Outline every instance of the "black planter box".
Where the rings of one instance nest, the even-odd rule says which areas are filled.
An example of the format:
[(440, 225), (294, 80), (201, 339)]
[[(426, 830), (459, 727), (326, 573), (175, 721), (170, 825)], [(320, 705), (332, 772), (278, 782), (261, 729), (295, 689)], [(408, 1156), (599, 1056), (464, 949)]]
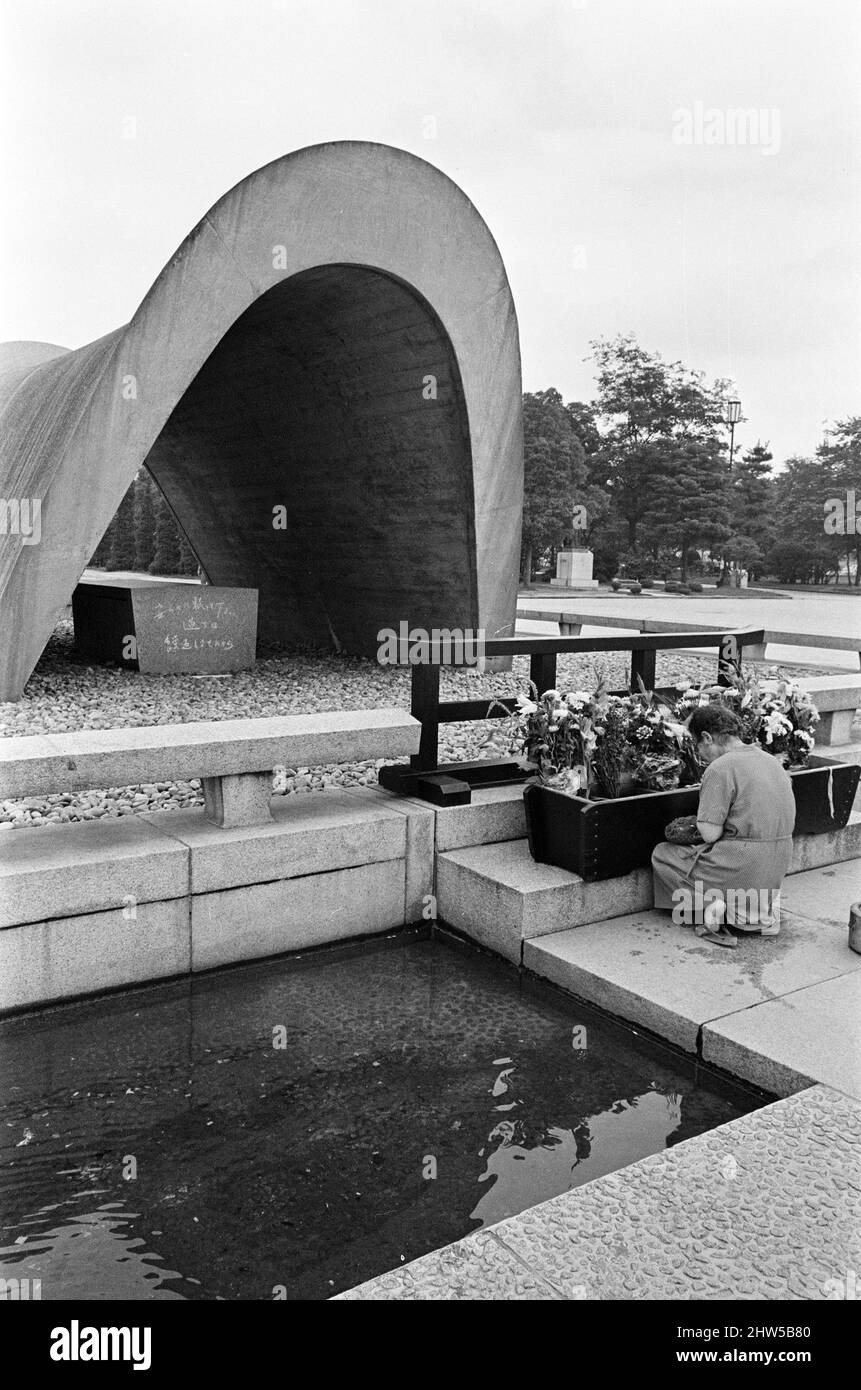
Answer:
[[(697, 813), (699, 786), (604, 800), (589, 800), (531, 783), (524, 791), (528, 839), (532, 858), (573, 872), (589, 882), (624, 875), (638, 868), (649, 867), (653, 848), (664, 839), (664, 827), (675, 817)], [(818, 834), (844, 827), (848, 821), (861, 773), (859, 765), (845, 764), (813, 755), (807, 767), (789, 773), (796, 801), (795, 834)]]

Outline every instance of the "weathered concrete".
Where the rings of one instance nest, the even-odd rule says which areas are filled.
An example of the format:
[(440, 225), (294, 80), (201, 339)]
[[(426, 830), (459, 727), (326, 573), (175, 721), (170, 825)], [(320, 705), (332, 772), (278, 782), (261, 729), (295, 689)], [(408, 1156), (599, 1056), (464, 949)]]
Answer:
[(400, 709), (379, 708), (274, 717), (193, 722), (149, 727), (94, 730), (0, 739), (0, 799), (10, 799), (49, 792), (115, 787), (155, 781), (221, 777), (245, 773), (270, 772), (278, 765), (314, 765), (399, 757), (419, 751), (420, 723)]
[(843, 745), (849, 742), (852, 728), (855, 718), (855, 707), (831, 711), (822, 714), (819, 722), (815, 728), (815, 741), (817, 748), (826, 747), (830, 749), (835, 746)]
[(861, 1258), (861, 1198), (857, 1178), (857, 1156), (861, 1133), (861, 1106), (825, 1086), (815, 1086), (596, 1180), (337, 1296), (341, 1300), (706, 1300), (826, 1300), (852, 1297), (846, 1286)]
[(513, 632), (522, 503), (521, 383), (517, 323), (505, 270), (490, 232), (467, 197), (440, 171), (409, 153), (378, 144), (348, 141), (310, 147), (280, 158), (241, 181), (206, 214), (169, 261), (128, 325), (73, 353), (38, 344), (8, 344), (0, 361), (0, 496), (41, 501), (41, 544), (11, 536), (0, 557), (0, 700), (17, 697), (136, 470), (146, 462), (184, 527), (211, 584), (258, 588), (261, 636), (332, 643), (372, 655), (380, 628), (405, 620), (421, 626), (471, 627), (502, 635)]
[[(817, 708), (821, 712), (856, 710), (861, 704), (861, 675), (831, 675), (805, 676), (799, 681), (803, 688), (809, 691)], [(787, 635), (787, 640), (798, 640), (797, 637)]]
[[(735, 951), (724, 950), (699, 940), (692, 929), (673, 923), (670, 914), (651, 909), (524, 942), (523, 965), (570, 992), (695, 1053), (701, 1029), (707, 1024), (748, 1019), (779, 1001), (773, 1018), (783, 1021), (788, 1046), (792, 1046), (793, 1019), (785, 1003), (812, 986), (861, 973), (861, 957), (848, 949), (848, 909), (857, 865), (845, 865), (826, 879), (822, 870), (786, 878), (782, 892), (781, 930), (779, 936), (741, 938)], [(812, 1079), (835, 1083), (848, 1043), (829, 1028), (823, 1030), (824, 1052), (836, 1060), (822, 1076), (815, 1071), (786, 1081), (772, 1067), (754, 1076), (751, 1069), (726, 1068), (778, 1093), (797, 1089)]]
[(404, 922), (408, 924), (430, 919), (436, 915), (430, 908), (433, 899), (434, 883), (434, 842), (435, 820), (434, 808), (421, 800), (400, 796), (378, 787), (360, 788), (346, 788), (346, 794), (354, 801), (358, 801), (376, 823), (384, 812), (393, 812), (403, 817), (406, 821)]
[[(262, 956), (389, 929), (433, 918), (433, 810), (424, 804), (370, 788), (272, 799), (273, 816), (267, 824), (218, 828), (209, 822), (202, 807), (4, 834), (0, 844), (0, 1011), (43, 1004), (51, 1000)], [(142, 924), (141, 940), (135, 940), (124, 966), (108, 939), (119, 921)], [(185, 923), (177, 944), (142, 929)], [(129, 941), (124, 927), (119, 933), (120, 946)], [(75, 969), (65, 968), (74, 955)]]
[(603, 918), (616, 916), (633, 902), (645, 905), (652, 903), (652, 878), (650, 868), (616, 879), (591, 884), (564, 870), (533, 861), (526, 840), (490, 844), (448, 852), (437, 855), (437, 894), (440, 919), (519, 964), (523, 941)]
[(133, 909), (108, 910), (0, 930), (0, 1012), (69, 998), (115, 987), (187, 973), (190, 967), (189, 918), (187, 900), (179, 897), (169, 901), (140, 903)]
[(490, 843), (522, 839), (526, 833), (525, 809), (522, 786), (473, 788), (471, 803), (467, 805), (436, 808), (436, 848), (440, 852)]
[(781, 1096), (797, 1091), (817, 1080), (861, 1101), (861, 973), (857, 970), (798, 990), (704, 1025), (701, 1050), (704, 1059)]
[[(733, 631), (744, 625), (763, 628), (764, 644), (773, 648), (770, 660), (800, 664), (798, 653), (809, 647), (830, 654), (827, 663), (858, 673), (861, 648), (861, 630), (858, 613), (858, 595), (824, 590), (814, 595), (810, 591), (794, 595), (786, 593), (725, 590), (686, 595), (646, 592), (633, 598), (619, 594), (573, 596), (570, 603), (550, 589), (539, 593), (535, 589), (519, 595), (518, 614), (522, 618), (557, 623), (561, 620), (590, 627), (596, 625), (658, 632), (678, 629), (683, 624), (685, 631)], [(831, 654), (846, 653), (833, 660)]]
[(206, 817), (215, 827), (227, 828), (265, 824), (272, 820), (270, 805), (272, 794), (272, 772), (237, 774), (224, 777), (205, 777), (201, 779)]
[(390, 860), (328, 873), (259, 884), (191, 897), (192, 971), (197, 971), (365, 935), (403, 925), (404, 895), (404, 860)]
[(732, 953), (700, 941), (691, 929), (673, 924), (668, 914), (650, 910), (524, 942), (524, 966), (580, 997), (695, 1054), (702, 1025), (799, 990), (812, 983), (859, 971), (861, 958), (846, 948), (846, 931), (824, 930), (817, 922), (786, 911), (780, 936), (743, 939)]
[(861, 862), (858, 857), (802, 872), (794, 872), (785, 880), (781, 895), (782, 905), (792, 914), (801, 914), (824, 925), (832, 926), (847, 936), (849, 906), (861, 894)]
[(209, 823), (200, 807), (141, 816), (154, 829), (186, 849), (190, 857), (190, 890), (192, 895), (210, 894), (239, 887), (325, 873), (389, 859), (405, 858), (407, 817), (387, 807), (366, 806), (342, 790), (318, 794), (272, 799), (272, 818), (268, 824), (220, 829)]
[(129, 669), (152, 673), (225, 673), (251, 668), (255, 661), (257, 625), (257, 592), (253, 589), (226, 588), (183, 582), (154, 584), (150, 578), (119, 579), (115, 573), (94, 573), (75, 587), (72, 598), (76, 654), (82, 659), (122, 665)]
[[(592, 923), (650, 909), (654, 900), (651, 869), (645, 868), (621, 877), (587, 884), (578, 875), (532, 860), (526, 840), (512, 840), (437, 853), (437, 890), (440, 918), (480, 943), (519, 963), (523, 944), (533, 938)], [(845, 829), (820, 835), (799, 836), (794, 839), (792, 873), (861, 858), (861, 815), (854, 813)]]
[(0, 838), (0, 928), (121, 908), (130, 903), (157, 902), (187, 895), (189, 876), (189, 851), (145, 817), (128, 816), (53, 827), (7, 832)]
[(846, 827), (819, 835), (803, 835), (793, 837), (793, 853), (790, 875), (811, 869), (861, 858), (861, 814), (852, 811)]
[[(861, 764), (861, 742), (857, 742), (857, 736), (853, 730), (853, 741), (834, 747), (829, 748), (827, 756), (837, 761), (856, 765)], [(854, 811), (861, 811), (861, 780), (858, 787), (853, 805)]]

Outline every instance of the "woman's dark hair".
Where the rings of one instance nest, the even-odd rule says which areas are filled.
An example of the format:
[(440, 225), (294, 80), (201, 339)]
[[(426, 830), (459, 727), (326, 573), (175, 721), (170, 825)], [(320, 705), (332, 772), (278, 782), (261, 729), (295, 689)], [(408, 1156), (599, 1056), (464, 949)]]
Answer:
[(708, 733), (717, 741), (722, 741), (730, 737), (742, 738), (743, 732), (743, 725), (735, 713), (721, 704), (712, 703), (695, 709), (689, 719), (688, 728), (695, 742), (699, 740), (704, 733)]

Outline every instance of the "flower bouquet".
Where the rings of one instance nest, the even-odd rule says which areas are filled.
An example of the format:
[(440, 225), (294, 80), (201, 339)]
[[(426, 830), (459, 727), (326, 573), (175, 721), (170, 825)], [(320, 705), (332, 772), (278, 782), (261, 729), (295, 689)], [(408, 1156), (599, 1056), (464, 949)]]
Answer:
[(519, 695), (512, 740), (543, 785), (575, 795), (615, 798), (639, 791), (666, 789), (699, 781), (699, 767), (690, 735), (672, 710), (646, 691), (626, 696), (608, 695), (602, 677), (592, 693), (580, 689), (565, 695), (553, 689), (531, 699)]
[(773, 755), (787, 768), (799, 768), (806, 765), (815, 741), (813, 731), (820, 717), (809, 693), (801, 689), (796, 681), (777, 671), (776, 676), (764, 677), (750, 670), (736, 674), (731, 686), (690, 686), (682, 692), (674, 707), (677, 717), (686, 721), (697, 706), (718, 702), (734, 711), (741, 721), (743, 742), (756, 743)]
[(603, 693), (600, 689), (593, 695), (581, 690), (562, 695), (558, 690), (551, 689), (538, 696), (532, 686), (533, 700), (519, 694), (515, 738), (519, 735), (521, 751), (528, 764), (533, 766), (544, 784), (573, 795), (588, 794), (592, 760), (597, 742), (597, 725)]

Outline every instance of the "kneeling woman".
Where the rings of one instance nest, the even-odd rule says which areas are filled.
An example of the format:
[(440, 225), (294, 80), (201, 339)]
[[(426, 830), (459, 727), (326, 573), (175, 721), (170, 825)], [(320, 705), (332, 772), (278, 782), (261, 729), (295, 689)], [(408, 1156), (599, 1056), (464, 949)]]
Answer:
[[(738, 928), (775, 934), (779, 927), (779, 889), (791, 863), (795, 802), (790, 778), (778, 760), (756, 745), (742, 743), (742, 725), (733, 712), (717, 703), (696, 708), (688, 723), (700, 761), (707, 765), (702, 778), (696, 825), (704, 844), (694, 845), (658, 844), (652, 855), (655, 907), (676, 909), (683, 903), (688, 914), (701, 911), (707, 939), (722, 945), (735, 946), (736, 937), (726, 929), (725, 920)], [(684, 919), (690, 924), (696, 917), (687, 915)]]

